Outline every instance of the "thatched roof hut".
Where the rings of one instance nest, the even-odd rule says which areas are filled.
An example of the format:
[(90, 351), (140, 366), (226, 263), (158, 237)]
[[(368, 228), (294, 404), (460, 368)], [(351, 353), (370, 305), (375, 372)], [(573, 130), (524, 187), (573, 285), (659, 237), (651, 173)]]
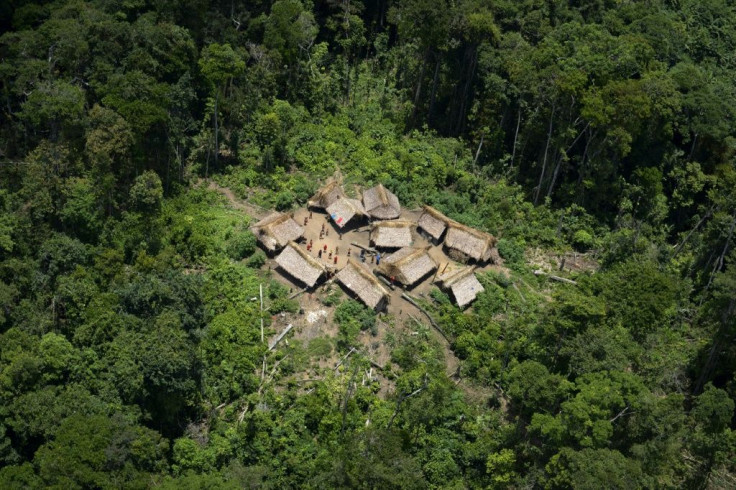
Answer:
[(340, 197), (327, 207), (327, 212), (335, 223), (341, 228), (345, 226), (355, 216), (361, 217), (367, 215), (360, 201), (344, 197)]
[(348, 259), (347, 265), (336, 275), (336, 279), (350, 292), (356, 296), (369, 307), (375, 310), (380, 310), (384, 308), (388, 300), (389, 294), (376, 277), (371, 272), (368, 268), (352, 259)]
[(416, 248), (406, 247), (399, 250), (386, 259), (379, 265), (378, 270), (387, 277), (393, 277), (401, 283), (407, 286), (411, 286), (430, 273), (437, 268), (437, 264), (427, 252), (428, 248)]
[(325, 271), (325, 266), (313, 258), (303, 250), (295, 242), (290, 242), (284, 249), (275, 259), (278, 265), (291, 276), (300, 281), (309, 287), (313, 286)]
[(460, 260), (464, 260), (469, 258), (479, 262), (484, 262), (489, 260), (492, 255), (491, 251), (497, 240), (491, 235), (463, 225), (454, 221), (447, 222), (448, 229), (445, 237), (444, 244), (450, 251), (452, 257)]
[(478, 280), (474, 273), (474, 267), (466, 267), (458, 270), (454, 270), (438, 278), (437, 281), (441, 283), (442, 287), (450, 291), (454, 297), (456, 302), (461, 309), (476, 299), (477, 295), (485, 290), (482, 285)]
[(447, 227), (447, 223), (451, 221), (449, 218), (431, 206), (425, 205), (423, 207), (423, 212), (419, 218), (417, 223), (418, 227), (431, 236), (434, 240), (439, 241)]
[(296, 240), (302, 236), (304, 232), (304, 228), (294, 221), (290, 215), (285, 213), (274, 212), (251, 227), (250, 229), (268, 252), (274, 252), (281, 249), (291, 241)]
[(386, 189), (382, 184), (380, 184), (363, 192), (363, 205), (367, 213), (372, 217), (378, 219), (394, 219), (399, 217), (401, 212), (401, 207), (398, 199), (396, 195)]
[(333, 177), (327, 181), (327, 183), (318, 190), (308, 201), (308, 207), (327, 208), (337, 200), (345, 196), (342, 186), (339, 180)]
[(373, 246), (380, 248), (401, 248), (410, 246), (413, 241), (411, 230), (413, 223), (401, 220), (395, 221), (383, 221), (375, 223), (372, 227), (370, 233), (370, 241)]

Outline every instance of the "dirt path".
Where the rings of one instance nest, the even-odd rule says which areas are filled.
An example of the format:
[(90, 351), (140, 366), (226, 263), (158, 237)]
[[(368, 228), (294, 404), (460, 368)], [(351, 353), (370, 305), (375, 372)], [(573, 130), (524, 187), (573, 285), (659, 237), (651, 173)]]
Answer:
[[(248, 215), (258, 220), (262, 219), (269, 214), (269, 211), (265, 209), (237, 198), (230, 188), (219, 186), (215, 181), (208, 181), (208, 189), (216, 191), (223, 195), (227, 198), (230, 205), (233, 208), (244, 212)], [(204, 179), (200, 179), (199, 184), (203, 183)]]

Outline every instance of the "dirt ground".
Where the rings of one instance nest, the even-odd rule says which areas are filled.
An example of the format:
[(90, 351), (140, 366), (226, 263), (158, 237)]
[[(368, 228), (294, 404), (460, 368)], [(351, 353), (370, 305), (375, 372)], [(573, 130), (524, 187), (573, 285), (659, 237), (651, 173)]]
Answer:
[(594, 272), (598, 270), (600, 266), (592, 253), (582, 253), (576, 252), (556, 253), (550, 252), (537, 248), (526, 250), (525, 257), (526, 262), (532, 266), (545, 272), (566, 271), (581, 273), (584, 272)]

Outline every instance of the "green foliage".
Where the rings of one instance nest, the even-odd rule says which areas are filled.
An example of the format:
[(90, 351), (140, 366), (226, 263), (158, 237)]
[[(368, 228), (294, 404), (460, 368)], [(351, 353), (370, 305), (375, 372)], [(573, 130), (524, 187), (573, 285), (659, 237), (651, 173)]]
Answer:
[(341, 289), (336, 287), (332, 287), (329, 291), (327, 295), (326, 295), (321, 299), (322, 303), (326, 306), (333, 306), (342, 302), (343, 297), (343, 293)]
[(584, 449), (578, 452), (565, 447), (559, 454), (552, 457), (546, 468), (551, 477), (548, 483), (548, 488), (631, 488), (645, 485), (646, 480), (640, 465), (635, 461), (626, 457), (616, 450), (602, 449)]
[(149, 214), (157, 212), (160, 207), (163, 196), (163, 190), (161, 181), (158, 175), (154, 172), (150, 171), (146, 171), (135, 179), (134, 183), (130, 191), (130, 201), (134, 209)]
[(64, 190), (64, 203), (59, 213), (65, 228), (84, 241), (91, 242), (95, 241), (102, 223), (102, 219), (100, 207), (95, 195), (94, 185), (89, 179), (72, 178), (67, 180)]
[(594, 238), (587, 231), (583, 230), (579, 230), (574, 233), (572, 240), (573, 244), (579, 251), (585, 251), (591, 248), (594, 244)]
[(502, 238), (497, 242), (497, 247), (499, 254), (509, 266), (521, 264), (524, 258), (524, 248), (522, 244), (517, 241), (504, 238)]
[(377, 335), (376, 316), (375, 312), (358, 301), (350, 299), (341, 303), (336, 309), (334, 314), (334, 318), (339, 327), (339, 342), (343, 347), (352, 346), (357, 339), (357, 337), (361, 331), (369, 330), (373, 336)]
[[(734, 154), (736, 13), (729, 2), (499, 2), (410, 0), (399, 2), (162, 2), (89, 0), (84, 2), (0, 2), (0, 422), (0, 487), (369, 488), (664, 488), (730, 487), (735, 475), (734, 360), (736, 177)], [(291, 290), (273, 281), (270, 263), (248, 228), (250, 203), (281, 211), (299, 207), (337, 170), (350, 198), (379, 181), (396, 193), (407, 210), (429, 203), (451, 218), (495, 235), (506, 268), (477, 273), (485, 289), (464, 312), (436, 287), (421, 300), (450, 342), (437, 338), (431, 327), (388, 314), (386, 335), (378, 336), (376, 314), (333, 287), (317, 299), (335, 310), (338, 338), (319, 337), (296, 316), (307, 299), (287, 300)], [(274, 335), (271, 318), (282, 313), (296, 326), (294, 339), (267, 353), (259, 329)], [(573, 285), (530, 273), (569, 249), (585, 255), (554, 274), (575, 280)], [(232, 190), (248, 206), (232, 206), (198, 174)], [(328, 365), (351, 346), (359, 349), (336, 371)], [(265, 286), (265, 312), (260, 312), (259, 285)]]
[(609, 315), (622, 323), (632, 334), (636, 338), (640, 339), (648, 333), (671, 320), (686, 286), (679, 278), (661, 271), (652, 262), (630, 261), (619, 265), (608, 274), (597, 277), (597, 286), (602, 288), (602, 295), (606, 302)]
[(255, 374), (263, 349), (261, 345), (256, 312), (252, 310), (246, 314), (236, 310), (230, 309), (212, 319), (206, 329), (200, 347), (203, 366), (204, 394), (213, 405), (227, 402), (250, 393), (256, 389), (258, 381)]
[(258, 249), (244, 262), (246, 266), (253, 269), (259, 269), (265, 265), (267, 258), (265, 254), (262, 250)]
[(524, 361), (512, 369), (508, 376), (508, 385), (507, 392), (509, 397), (518, 407), (519, 411), (524, 412), (528, 415), (535, 413), (553, 413), (557, 411), (562, 400), (566, 399), (572, 388), (572, 384), (561, 376), (549, 373), (545, 366), (535, 361)]
[(117, 481), (136, 486), (145, 484), (151, 474), (157, 473), (166, 467), (164, 455), (169, 445), (154, 431), (130, 424), (118, 417), (86, 417), (74, 415), (63, 422), (55, 439), (40, 448), (35, 458), (39, 468), (39, 474), (45, 485), (78, 488), (89, 486), (105, 487), (115, 485)]
[(314, 357), (323, 358), (327, 358), (332, 353), (333, 349), (333, 342), (328, 338), (316, 338), (310, 340), (307, 347), (309, 354)]
[[(250, 257), (256, 252), (257, 241), (255, 235), (249, 231), (245, 230), (236, 230), (227, 242), (227, 253), (230, 258), (234, 260), (239, 260)], [(254, 268), (261, 267), (249, 265)]]

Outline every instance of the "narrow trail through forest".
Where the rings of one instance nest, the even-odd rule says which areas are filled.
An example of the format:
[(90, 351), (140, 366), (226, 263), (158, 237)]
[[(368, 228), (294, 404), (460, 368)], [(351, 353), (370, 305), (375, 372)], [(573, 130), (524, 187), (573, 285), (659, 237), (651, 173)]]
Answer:
[[(208, 189), (216, 191), (223, 195), (227, 198), (230, 205), (235, 209), (243, 211), (256, 220), (260, 220), (268, 215), (269, 211), (261, 207), (238, 198), (230, 188), (221, 186), (213, 181), (209, 180), (207, 181)], [(200, 184), (205, 182), (202, 178), (197, 182)]]

